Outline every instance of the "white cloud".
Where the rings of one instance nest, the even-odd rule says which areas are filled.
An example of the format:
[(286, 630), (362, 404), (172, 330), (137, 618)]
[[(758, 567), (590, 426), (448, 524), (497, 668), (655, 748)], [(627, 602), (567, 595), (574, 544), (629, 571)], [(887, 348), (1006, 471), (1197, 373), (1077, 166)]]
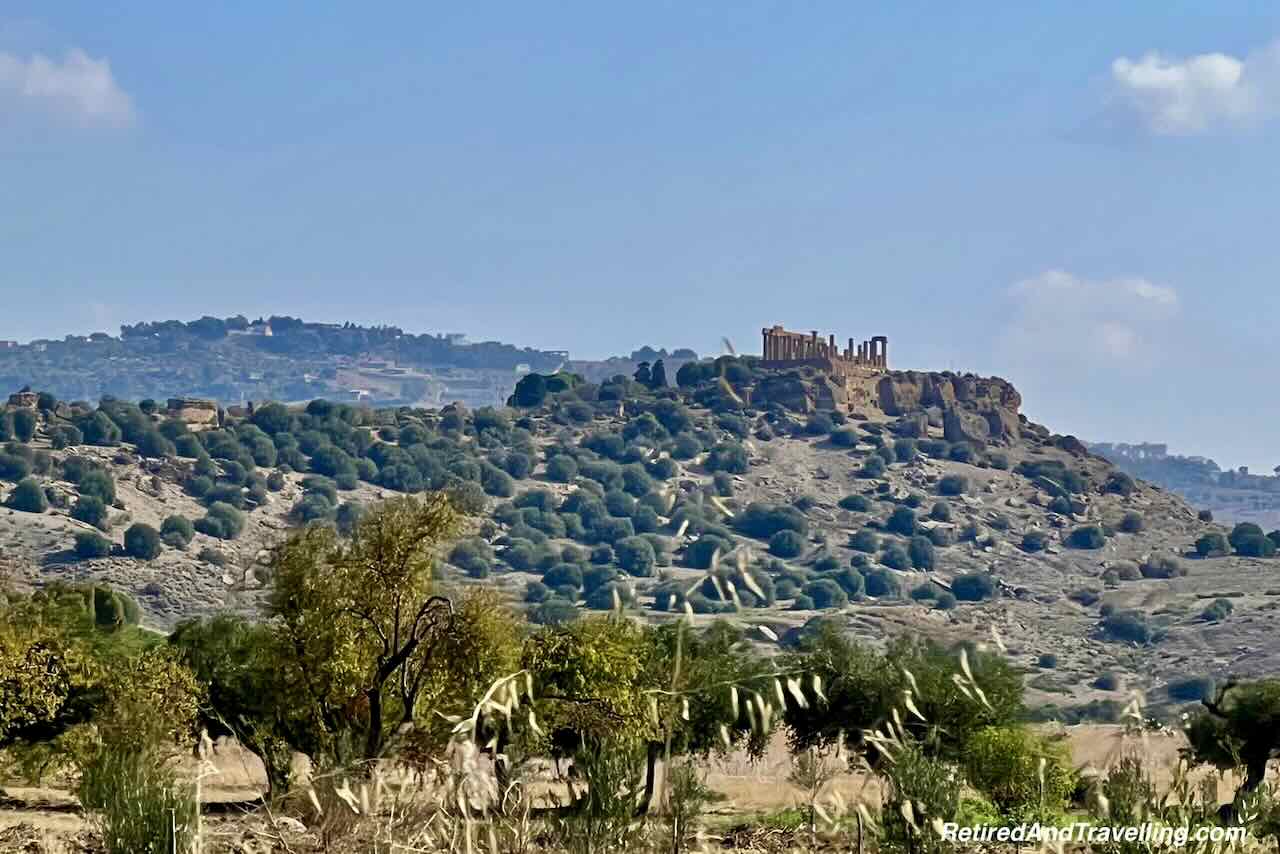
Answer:
[(1103, 365), (1141, 367), (1157, 361), (1170, 337), (1169, 321), (1178, 312), (1179, 300), (1176, 290), (1141, 278), (1086, 279), (1061, 270), (1050, 270), (1016, 283), (1007, 290), (1013, 313), (1001, 337), (1006, 356), (1024, 362), (1049, 362), (1057, 366), (1085, 367)]
[(1160, 135), (1187, 135), (1211, 131), (1224, 127), (1237, 127), (1262, 120), (1274, 114), (1280, 106), (1280, 40), (1242, 59), (1223, 53), (1207, 53), (1179, 59), (1151, 51), (1138, 59), (1118, 58), (1111, 63), (1112, 108), (1141, 124), (1147, 131)]
[(128, 126), (134, 121), (135, 113), (130, 96), (120, 88), (106, 59), (94, 59), (81, 50), (73, 47), (60, 62), (38, 53), (24, 59), (12, 53), (0, 52), (0, 113), (31, 107), (45, 109), (87, 125)]

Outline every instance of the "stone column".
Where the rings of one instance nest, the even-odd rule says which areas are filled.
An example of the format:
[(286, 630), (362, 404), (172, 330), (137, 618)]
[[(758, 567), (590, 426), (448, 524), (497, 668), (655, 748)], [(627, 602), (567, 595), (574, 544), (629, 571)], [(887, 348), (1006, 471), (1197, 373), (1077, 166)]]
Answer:
[(878, 366), (882, 368), (887, 368), (887, 336), (877, 336), (872, 340), (878, 342)]

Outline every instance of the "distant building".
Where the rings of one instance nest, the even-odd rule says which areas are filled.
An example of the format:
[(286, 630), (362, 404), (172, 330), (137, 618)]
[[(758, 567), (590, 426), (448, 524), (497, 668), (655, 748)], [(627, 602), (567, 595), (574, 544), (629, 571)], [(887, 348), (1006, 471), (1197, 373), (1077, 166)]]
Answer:
[(32, 409), (36, 408), (38, 404), (38, 393), (31, 391), (20, 391), (9, 396), (8, 401), (9, 405), (14, 407)]
[(7, 340), (0, 340), (0, 349), (13, 349), (18, 347), (19, 345), (17, 341)]
[(466, 333), (447, 333), (443, 336), (449, 344), (457, 346), (465, 345), (467, 342), (467, 337)]
[(240, 335), (266, 337), (273, 337), (273, 332), (269, 323), (263, 322), (255, 322), (242, 329), (228, 329), (228, 335)]

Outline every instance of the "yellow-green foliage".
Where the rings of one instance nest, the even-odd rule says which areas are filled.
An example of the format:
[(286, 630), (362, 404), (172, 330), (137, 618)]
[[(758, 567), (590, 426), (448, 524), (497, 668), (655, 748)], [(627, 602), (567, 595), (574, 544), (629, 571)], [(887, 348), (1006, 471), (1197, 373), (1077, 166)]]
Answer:
[(1011, 725), (996, 727), (985, 727), (974, 733), (965, 746), (964, 755), (966, 773), (970, 783), (989, 798), (1004, 815), (1017, 819), (1052, 816), (1061, 813), (1072, 790), (1075, 780), (1067, 745), (1036, 734), (1025, 726)]
[(538, 716), (552, 741), (576, 750), (582, 740), (597, 742), (618, 740), (636, 742), (649, 736), (656, 724), (648, 719), (645, 675), (649, 649), (645, 630), (631, 621), (614, 617), (598, 617), (543, 629), (532, 636), (524, 648), (523, 667), (537, 676)]

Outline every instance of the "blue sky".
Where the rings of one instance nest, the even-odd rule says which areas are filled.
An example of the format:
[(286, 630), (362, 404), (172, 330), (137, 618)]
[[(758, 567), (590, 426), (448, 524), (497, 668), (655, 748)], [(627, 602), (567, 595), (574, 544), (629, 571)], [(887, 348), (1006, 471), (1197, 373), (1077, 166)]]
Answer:
[(274, 312), (450, 331), (603, 357), (647, 344), (715, 352), (723, 335), (744, 351), (759, 351), (759, 328), (775, 323), (862, 338), (886, 333), (895, 366), (999, 373), (1019, 385), (1030, 417), (1084, 438), (1169, 441), (1176, 449), (1269, 470), (1280, 458), (1267, 426), (1280, 412), (1270, 390), (1278, 355), (1277, 124), (1280, 96), (1280, 6), (1261, 3), (924, 4), (756, 3), (379, 4), (375, 12), (346, 4), (99, 4), (8, 2), (0, 16), (0, 339), (57, 336), (146, 319)]

